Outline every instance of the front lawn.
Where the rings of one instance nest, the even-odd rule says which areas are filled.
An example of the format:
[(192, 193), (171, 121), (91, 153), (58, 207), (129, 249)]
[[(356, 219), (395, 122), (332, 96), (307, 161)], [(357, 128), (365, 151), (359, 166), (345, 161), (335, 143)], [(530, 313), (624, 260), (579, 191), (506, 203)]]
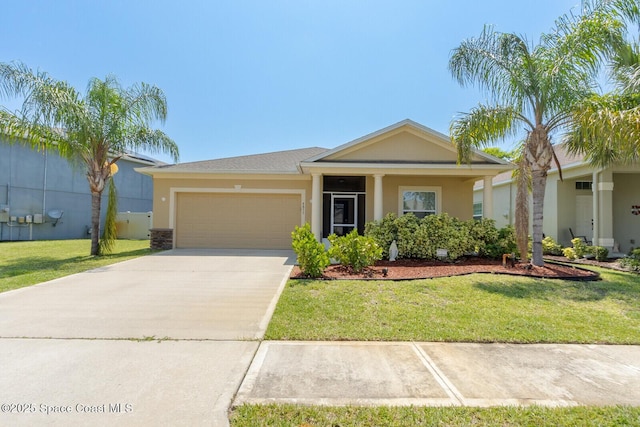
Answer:
[(91, 241), (87, 239), (73, 240), (0, 242), (0, 292), (16, 289), (76, 273), (134, 258), (151, 253), (148, 240), (118, 240), (112, 254), (99, 257), (89, 256)]
[(265, 336), (266, 340), (355, 340), (539, 343), (585, 343), (640, 344), (640, 276), (630, 273), (600, 270), (603, 281), (578, 282), (487, 274), (402, 282), (368, 281), (330, 281), (290, 280), (280, 299)]
[(577, 407), (553, 408), (536, 406), (520, 407), (495, 407), (489, 408), (459, 407), (336, 407), (282, 405), (245, 405), (234, 408), (229, 419), (231, 427), (278, 426), (337, 426), (346, 427), (350, 426), (369, 427), (385, 426), (389, 427), (420, 426), (579, 426), (589, 425), (594, 426), (630, 426), (640, 424), (640, 407)]

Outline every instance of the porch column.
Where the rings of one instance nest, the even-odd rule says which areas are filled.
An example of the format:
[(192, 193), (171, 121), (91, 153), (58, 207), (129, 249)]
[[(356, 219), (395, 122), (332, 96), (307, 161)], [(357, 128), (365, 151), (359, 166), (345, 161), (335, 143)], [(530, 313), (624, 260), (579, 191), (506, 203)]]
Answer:
[(383, 192), (382, 179), (385, 174), (375, 174), (374, 177), (374, 220), (381, 220), (383, 217)]
[(599, 219), (599, 194), (597, 188), (598, 188), (599, 176), (600, 170), (593, 171), (592, 184), (592, 219), (593, 223), (592, 236), (592, 244), (598, 247), (598, 243), (600, 234)]
[(492, 182), (493, 176), (485, 176), (483, 182), (484, 180), (483, 189), (483, 218), (493, 219), (493, 189)]
[(321, 179), (322, 175), (317, 173), (312, 173), (312, 196), (311, 203), (312, 207), (311, 214), (311, 230), (318, 241), (321, 241), (322, 237), (322, 211), (321, 206), (322, 202), (321, 193)]
[(613, 175), (609, 169), (608, 171), (602, 171), (600, 182), (598, 182), (598, 200), (599, 204), (598, 209), (598, 238), (597, 242), (592, 242), (595, 245), (606, 247), (610, 252), (613, 248), (614, 244), (613, 229), (613, 188), (614, 190)]

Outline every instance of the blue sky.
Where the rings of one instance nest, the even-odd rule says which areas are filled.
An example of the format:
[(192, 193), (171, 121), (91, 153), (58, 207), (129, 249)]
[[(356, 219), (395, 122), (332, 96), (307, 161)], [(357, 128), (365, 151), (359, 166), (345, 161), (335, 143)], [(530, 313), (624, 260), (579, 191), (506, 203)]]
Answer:
[[(21, 61), (33, 68), (43, 70), (83, 91), (90, 78), (115, 74), (125, 86), (142, 81), (160, 86), (168, 97), (169, 115), (165, 124), (155, 124), (178, 143), (183, 162), (316, 146), (332, 148), (409, 117), (447, 135), (451, 118), (484, 100), (484, 96), (472, 88), (461, 88), (452, 78), (447, 68), (449, 54), (462, 40), (479, 35), (484, 24), (493, 24), (498, 31), (522, 33), (533, 41), (550, 28), (557, 17), (579, 7), (579, 0), (460, 0), (455, 2), (430, 0), (399, 0), (251, 1), (82, 0), (30, 1), (3, 1), (0, 31), (0, 62)], [(6, 107), (17, 108), (17, 102), (0, 100)], [(168, 162), (167, 156), (154, 156)]]

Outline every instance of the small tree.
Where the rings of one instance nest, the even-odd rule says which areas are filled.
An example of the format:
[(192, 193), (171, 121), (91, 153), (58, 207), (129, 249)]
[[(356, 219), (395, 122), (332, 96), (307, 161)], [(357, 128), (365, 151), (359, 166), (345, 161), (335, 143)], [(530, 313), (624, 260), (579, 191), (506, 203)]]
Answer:
[(117, 210), (117, 191), (113, 180), (112, 178), (109, 182), (108, 204), (103, 232), (99, 244), (99, 251), (101, 255), (107, 254), (111, 253), (115, 245), (115, 242), (117, 238), (117, 228), (116, 224)]

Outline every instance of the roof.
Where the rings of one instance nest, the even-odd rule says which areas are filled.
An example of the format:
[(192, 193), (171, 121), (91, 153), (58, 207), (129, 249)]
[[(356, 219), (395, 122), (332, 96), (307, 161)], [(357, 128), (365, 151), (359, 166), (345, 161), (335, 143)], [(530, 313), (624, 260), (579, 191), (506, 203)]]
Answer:
[[(573, 155), (568, 153), (565, 149), (565, 145), (561, 143), (553, 146), (558, 162), (563, 169), (573, 165), (579, 165), (584, 163), (584, 155)], [(512, 172), (508, 171), (497, 175), (494, 177), (492, 182), (494, 186), (497, 184), (510, 182), (512, 179)], [(474, 186), (474, 191), (483, 187), (483, 181), (477, 181)], [(549, 173), (557, 172), (558, 169), (554, 160)]]
[[(326, 171), (331, 169), (333, 173), (342, 173), (344, 169), (353, 168), (360, 170), (392, 170), (403, 174), (416, 173), (425, 174), (429, 172), (433, 174), (456, 173), (468, 176), (475, 174), (494, 174), (504, 170), (513, 168), (512, 164), (479, 151), (475, 151), (473, 165), (458, 165), (456, 150), (449, 137), (408, 119), (407, 119), (332, 149), (314, 147), (185, 163), (135, 169), (139, 172), (150, 175), (183, 174), (308, 174), (311, 168), (322, 168)], [(405, 132), (418, 138), (393, 147), (393, 154), (389, 155), (388, 151), (376, 150), (375, 145)], [(429, 155), (425, 158), (420, 157), (407, 159), (398, 153), (404, 152), (400, 147), (408, 147), (411, 151), (416, 145), (416, 140), (419, 148)], [(427, 141), (431, 148), (425, 149), (423, 141)], [(353, 154), (365, 151), (363, 157)]]
[[(379, 136), (389, 134), (399, 130), (408, 130), (419, 134), (428, 136), (431, 143), (442, 147), (455, 153), (455, 147), (451, 142), (450, 137), (423, 125), (410, 119), (406, 119), (341, 145), (333, 149), (328, 150), (313, 157), (305, 160), (306, 163), (321, 162), (339, 153), (347, 151), (353, 147), (359, 146), (369, 141), (373, 141)], [(472, 163), (486, 162), (484, 163), (506, 165), (510, 163), (478, 150), (473, 149), (474, 153), (477, 157)], [(404, 163), (443, 163), (441, 162), (428, 162), (404, 161)], [(388, 163), (399, 163), (399, 160), (389, 160)], [(454, 161), (445, 163), (458, 163)], [(385, 163), (379, 160), (378, 163)]]
[(158, 170), (174, 172), (196, 173), (200, 172), (205, 173), (209, 172), (222, 173), (299, 173), (298, 167), (301, 162), (307, 159), (328, 151), (327, 149), (318, 147), (306, 148), (282, 151), (217, 159), (160, 166), (152, 169)]

